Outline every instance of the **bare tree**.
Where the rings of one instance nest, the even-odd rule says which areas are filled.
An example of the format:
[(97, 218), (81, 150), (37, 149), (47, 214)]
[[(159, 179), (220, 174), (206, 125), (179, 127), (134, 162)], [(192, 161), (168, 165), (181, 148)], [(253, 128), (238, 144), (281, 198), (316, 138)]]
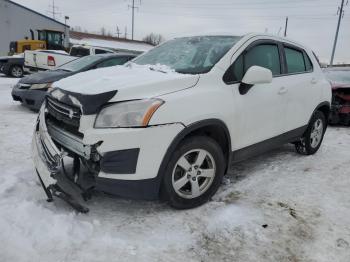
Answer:
[(74, 26), (73, 29), (73, 31), (82, 32), (82, 30), (81, 26)]
[(151, 33), (149, 34), (143, 38), (143, 41), (155, 46), (160, 44), (161, 42), (165, 41), (165, 38), (160, 34)]

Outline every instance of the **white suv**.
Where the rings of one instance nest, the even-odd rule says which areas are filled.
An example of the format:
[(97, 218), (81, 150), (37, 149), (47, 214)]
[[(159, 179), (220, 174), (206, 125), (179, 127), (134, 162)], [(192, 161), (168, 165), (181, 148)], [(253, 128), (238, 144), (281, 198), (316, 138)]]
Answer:
[(310, 49), (286, 39), (265, 35), (252, 34), (243, 36), (201, 36), (178, 38), (167, 42), (135, 59), (127, 65), (89, 71), (56, 82), (41, 109), (34, 134), (33, 145), (34, 162), (41, 182), (49, 199), (54, 195), (61, 197), (81, 211), (87, 211), (83, 201), (90, 197), (93, 191), (101, 191), (130, 198), (156, 199), (160, 197), (176, 208), (191, 208), (206, 202), (217, 190), (224, 175), (231, 163), (243, 160), (285, 143), (294, 143), (298, 152), (306, 155), (313, 154), (319, 149), (327, 126), (327, 120), (330, 110), (331, 91), (330, 84), (325, 79), (316, 58)]

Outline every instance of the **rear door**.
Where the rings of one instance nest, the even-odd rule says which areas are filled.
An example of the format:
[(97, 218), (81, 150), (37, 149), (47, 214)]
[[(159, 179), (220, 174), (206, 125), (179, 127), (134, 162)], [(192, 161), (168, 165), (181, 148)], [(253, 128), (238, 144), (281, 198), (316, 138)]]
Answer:
[(286, 90), (287, 88), (287, 111), (286, 116), (289, 120), (286, 122), (288, 129), (293, 130), (307, 125), (314, 110), (317, 106), (320, 100), (320, 93), (318, 89), (318, 80), (313, 71), (313, 66), (311, 60), (303, 49), (293, 45), (284, 43), (283, 45), (284, 49), (284, 55), (286, 71), (284, 75)]
[[(234, 142), (237, 149), (246, 147), (269, 139), (288, 131), (286, 127), (286, 119), (285, 115), (287, 107), (286, 102), (284, 81), (282, 76), (283, 68), (283, 62), (280, 44), (272, 40), (259, 40), (252, 43), (236, 60), (225, 74), (224, 80), (227, 84), (231, 83), (234, 90), (234, 101), (233, 110), (236, 110), (238, 115), (233, 124), (232, 128), (238, 130), (239, 138)], [(273, 74), (273, 78), (272, 83), (264, 84), (257, 84), (253, 86), (245, 93), (240, 92), (240, 83), (246, 71), (253, 65), (260, 66), (271, 70)]]

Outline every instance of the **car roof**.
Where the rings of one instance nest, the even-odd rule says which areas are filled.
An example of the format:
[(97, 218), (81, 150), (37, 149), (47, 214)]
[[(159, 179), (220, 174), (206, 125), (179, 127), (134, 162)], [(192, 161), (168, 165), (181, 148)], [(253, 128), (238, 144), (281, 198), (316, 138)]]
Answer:
[(311, 49), (301, 43), (298, 42), (290, 39), (289, 38), (265, 33), (248, 33), (243, 35), (239, 35), (233, 34), (230, 32), (207, 32), (205, 33), (198, 34), (192, 35), (188, 34), (184, 34), (178, 37), (173, 38), (176, 39), (186, 37), (195, 37), (216, 36), (224, 36), (241, 38), (241, 40), (245, 41), (254, 37), (260, 38), (262, 39), (264, 38), (282, 42), (297, 46), (301, 48), (306, 50), (310, 50)]

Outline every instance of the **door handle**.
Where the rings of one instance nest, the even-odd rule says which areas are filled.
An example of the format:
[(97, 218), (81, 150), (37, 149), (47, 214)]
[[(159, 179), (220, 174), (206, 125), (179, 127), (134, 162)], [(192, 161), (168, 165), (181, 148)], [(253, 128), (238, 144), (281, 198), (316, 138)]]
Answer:
[(318, 82), (316, 78), (312, 78), (311, 80), (311, 84), (316, 84)]
[(288, 89), (285, 87), (281, 87), (278, 92), (278, 94), (282, 95), (288, 92)]

